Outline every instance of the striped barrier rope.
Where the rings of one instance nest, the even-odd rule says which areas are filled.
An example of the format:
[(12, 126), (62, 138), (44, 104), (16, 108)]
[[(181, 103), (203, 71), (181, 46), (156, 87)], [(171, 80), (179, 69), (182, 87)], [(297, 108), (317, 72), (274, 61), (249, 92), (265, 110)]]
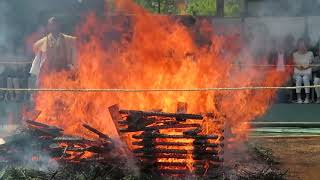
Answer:
[(127, 89), (105, 88), (77, 88), (33, 88), (0, 88), (0, 91), (11, 91), (30, 92), (76, 92), (80, 93), (93, 92), (99, 92), (120, 93), (130, 93), (151, 92), (193, 92), (214, 91), (231, 91), (252, 90), (275, 90), (286, 89), (309, 88), (320, 88), (320, 85), (314, 85), (310, 86), (304, 86), (286, 87), (268, 86), (264, 86), (232, 87), (223, 87), (209, 88), (205, 88), (175, 89)]

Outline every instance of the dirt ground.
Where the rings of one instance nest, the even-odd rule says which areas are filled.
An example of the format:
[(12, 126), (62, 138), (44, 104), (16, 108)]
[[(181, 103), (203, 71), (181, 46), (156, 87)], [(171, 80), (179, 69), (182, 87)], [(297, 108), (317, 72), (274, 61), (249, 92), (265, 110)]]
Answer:
[(270, 149), (273, 155), (280, 163), (280, 167), (284, 170), (288, 169), (288, 179), (318, 180), (320, 180), (320, 137), (276, 137), (278, 138), (272, 137), (261, 137), (257, 138), (253, 138), (253, 142), (259, 146), (265, 148)]

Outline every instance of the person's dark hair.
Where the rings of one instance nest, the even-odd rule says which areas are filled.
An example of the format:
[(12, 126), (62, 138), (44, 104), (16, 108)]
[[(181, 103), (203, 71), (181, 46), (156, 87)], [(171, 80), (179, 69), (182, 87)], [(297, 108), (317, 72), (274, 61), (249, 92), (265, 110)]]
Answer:
[(302, 37), (298, 39), (297, 42), (296, 47), (299, 48), (299, 44), (302, 43), (304, 43), (305, 46), (307, 46), (307, 42), (305, 38)]
[(56, 17), (51, 17), (48, 19), (48, 23), (55, 23), (60, 25), (60, 20)]

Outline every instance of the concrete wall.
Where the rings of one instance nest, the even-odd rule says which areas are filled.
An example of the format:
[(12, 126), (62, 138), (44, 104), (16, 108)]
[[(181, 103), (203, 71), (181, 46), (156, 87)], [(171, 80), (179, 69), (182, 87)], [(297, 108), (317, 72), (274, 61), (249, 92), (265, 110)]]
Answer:
[(257, 118), (257, 121), (268, 122), (320, 122), (320, 110), (319, 112), (320, 105), (318, 104), (276, 104), (271, 106), (267, 113), (263, 116), (259, 118)]

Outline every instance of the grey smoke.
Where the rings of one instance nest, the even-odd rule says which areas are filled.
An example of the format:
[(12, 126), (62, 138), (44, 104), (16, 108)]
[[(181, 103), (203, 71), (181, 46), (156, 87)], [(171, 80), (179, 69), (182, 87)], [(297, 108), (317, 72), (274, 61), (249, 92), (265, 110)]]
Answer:
[(6, 1), (0, 1), (0, 54), (2, 54), (5, 50), (6, 47), (7, 49), (7, 37), (9, 36), (10, 30), (8, 28), (7, 23), (8, 5)]

